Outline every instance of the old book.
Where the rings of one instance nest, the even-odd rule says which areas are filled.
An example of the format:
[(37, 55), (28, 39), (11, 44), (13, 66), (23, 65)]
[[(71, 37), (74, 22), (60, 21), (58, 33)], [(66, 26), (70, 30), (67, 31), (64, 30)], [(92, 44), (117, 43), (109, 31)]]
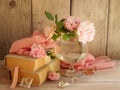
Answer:
[(23, 77), (28, 78), (34, 79), (33, 80), (32, 85), (39, 85), (46, 81), (48, 72), (51, 71), (59, 71), (60, 69), (60, 61), (58, 59), (54, 60), (52, 60), (47, 56), (43, 58), (38, 59), (34, 59), (26, 56), (12, 55), (7, 55), (5, 58), (5, 65), (10, 71), (11, 76), (13, 79), (14, 71), (15, 66), (18, 66), (19, 68), (18, 78), (18, 82), (20, 82), (21, 81)]
[[(19, 71), (18, 80), (19, 83), (23, 77), (32, 78), (33, 78), (32, 86), (33, 85), (40, 85), (46, 81), (48, 72), (51, 71), (59, 71), (60, 69), (60, 61), (59, 60), (55, 60), (53, 61), (50, 63), (49, 63), (35, 71), (34, 73), (27, 72)], [(11, 75), (13, 79), (13, 76), (14, 70), (12, 69), (10, 69)]]
[(33, 73), (38, 69), (48, 63), (51, 62), (51, 59), (47, 56), (43, 58), (35, 59), (27, 56), (23, 56), (10, 54), (6, 56), (5, 57), (5, 66), (8, 68), (14, 69), (15, 65), (16, 66), (20, 67), (20, 71), (26, 72), (30, 72)]

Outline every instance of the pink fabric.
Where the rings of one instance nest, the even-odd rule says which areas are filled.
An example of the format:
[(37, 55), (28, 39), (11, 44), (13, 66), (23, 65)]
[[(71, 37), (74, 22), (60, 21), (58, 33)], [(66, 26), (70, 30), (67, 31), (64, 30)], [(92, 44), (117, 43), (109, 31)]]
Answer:
[(15, 88), (16, 84), (17, 86), (18, 77), (18, 73), (19, 67), (16, 66), (14, 72), (13, 80), (11, 85), (10, 88)]
[[(83, 60), (79, 62), (74, 64), (73, 67), (74, 67), (76, 71), (90, 69), (97, 69), (97, 70), (110, 68), (115, 66), (115, 62), (113, 61), (109, 61), (112, 60), (108, 57), (106, 56), (100, 56), (95, 58), (93, 55), (89, 54), (88, 54), (87, 58), (86, 58)], [(61, 68), (68, 69), (70, 69), (72, 67), (71, 64), (61, 61)]]
[(9, 53), (11, 54), (26, 55), (28, 56), (30, 54), (31, 46), (34, 44), (40, 44), (44, 49), (48, 49), (53, 48), (56, 46), (56, 42), (51, 40), (52, 39), (46, 39), (48, 38), (44, 36), (46, 35), (40, 33), (37, 31), (35, 31), (31, 37), (29, 37), (22, 39), (18, 40), (14, 42), (13, 43), (10, 49)]

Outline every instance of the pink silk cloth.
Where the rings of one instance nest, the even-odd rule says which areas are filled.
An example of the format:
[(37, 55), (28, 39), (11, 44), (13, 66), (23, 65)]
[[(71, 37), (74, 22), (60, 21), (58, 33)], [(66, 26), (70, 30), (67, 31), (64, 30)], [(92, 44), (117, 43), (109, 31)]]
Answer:
[(110, 68), (115, 66), (116, 63), (114, 61), (110, 61), (112, 60), (107, 56), (100, 56), (95, 58), (93, 55), (89, 54), (88, 55), (84, 60), (83, 60), (72, 65), (68, 63), (61, 61), (61, 68), (65, 69), (69, 69), (73, 66), (74, 67), (76, 71), (90, 69), (97, 69), (98, 70)]
[(30, 37), (29, 37), (22, 39), (18, 40), (14, 42), (13, 43), (11, 46), (9, 53), (11, 54), (15, 54), (29, 56), (31, 47), (33, 44), (40, 44), (43, 48), (48, 49), (54, 48), (56, 46), (56, 42), (51, 40), (52, 39), (47, 39), (49, 38), (45, 37), (45, 35), (38, 32), (39, 31), (34, 31), (32, 36)]

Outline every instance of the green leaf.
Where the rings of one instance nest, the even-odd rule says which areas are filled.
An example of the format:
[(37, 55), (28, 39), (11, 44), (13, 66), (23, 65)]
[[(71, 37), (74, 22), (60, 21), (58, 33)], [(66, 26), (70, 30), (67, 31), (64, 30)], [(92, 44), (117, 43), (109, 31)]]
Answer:
[(58, 31), (64, 33), (69, 33), (71, 31), (68, 31), (68, 30), (64, 28), (64, 26), (60, 27), (59, 27)]
[(64, 40), (69, 40), (70, 38), (71, 37), (67, 34), (64, 34), (63, 37)]
[(46, 52), (48, 56), (52, 55), (52, 52), (50, 51), (46, 51)]
[(53, 21), (54, 19), (54, 18), (50, 12), (45, 11), (45, 14), (48, 19)]
[(50, 57), (51, 59), (55, 59), (56, 57), (52, 55)]
[(65, 20), (66, 19), (61, 19), (60, 22), (64, 22)]
[(55, 18), (55, 22), (57, 26), (58, 20), (58, 15), (56, 13)]
[(63, 26), (63, 22), (59, 21), (57, 24), (58, 27), (62, 27)]
[(70, 31), (68, 32), (63, 35), (63, 39), (66, 40), (70, 40), (71, 38), (75, 37), (75, 33)]
[(57, 38), (61, 36), (61, 34), (54, 34), (52, 37), (53, 40), (57, 40)]
[(73, 32), (69, 32), (69, 36), (71, 37), (75, 37), (75, 33)]
[(65, 19), (61, 19), (61, 20), (57, 22), (57, 26), (59, 27), (63, 27), (64, 24), (63, 23)]

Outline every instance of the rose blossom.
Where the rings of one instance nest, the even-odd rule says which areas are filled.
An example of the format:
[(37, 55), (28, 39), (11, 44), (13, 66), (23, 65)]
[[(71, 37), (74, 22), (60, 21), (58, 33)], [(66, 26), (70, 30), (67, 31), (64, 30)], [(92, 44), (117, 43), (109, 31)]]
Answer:
[(59, 80), (61, 76), (60, 73), (53, 72), (49, 72), (48, 74), (48, 78), (51, 80), (55, 80), (53, 81), (58, 80)]
[(88, 21), (84, 21), (86, 22), (81, 22), (81, 23), (78, 28), (77, 31), (77, 33), (79, 37), (79, 41), (85, 43), (88, 41), (92, 41), (94, 39), (95, 31), (96, 31), (93, 23), (92, 23)]
[(69, 16), (69, 18), (68, 16), (64, 22), (64, 26), (70, 31), (78, 30), (77, 29), (80, 23), (79, 19), (73, 16)]
[(38, 44), (33, 44), (31, 47), (30, 56), (32, 56), (34, 58), (39, 58), (43, 57), (47, 55), (44, 48), (40, 45)]

